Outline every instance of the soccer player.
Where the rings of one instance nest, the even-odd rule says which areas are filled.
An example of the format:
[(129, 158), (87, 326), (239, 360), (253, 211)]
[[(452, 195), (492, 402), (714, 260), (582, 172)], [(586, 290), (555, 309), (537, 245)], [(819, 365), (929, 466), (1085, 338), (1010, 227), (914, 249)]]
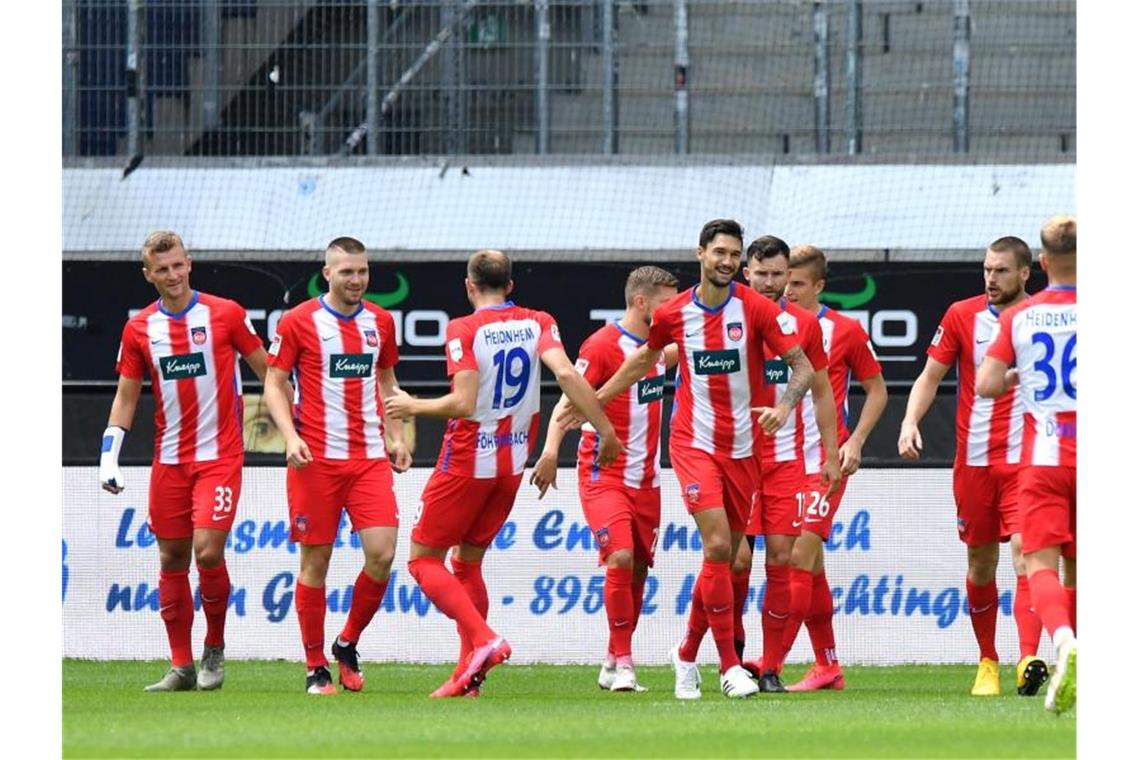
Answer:
[[(423, 415), (449, 420), (436, 467), (424, 490), (411, 537), (409, 572), (436, 606), (458, 624), (461, 647), (460, 657), (453, 674), (431, 697), (477, 696), (488, 671), (510, 657), (512, 647), (486, 623), (489, 603), (481, 568), (484, 554), (510, 513), (538, 430), (540, 361), (549, 368), (568, 397), (584, 411), (600, 436), (598, 464), (605, 467), (621, 453), (621, 443), (589, 386), (575, 370), (562, 346), (557, 324), (549, 314), (514, 305), (507, 297), (513, 289), (510, 258), (498, 250), (479, 250), (469, 259), (465, 287), (475, 313), (449, 322), (446, 335), (447, 368), (452, 381), (451, 392), (441, 398), (419, 399), (400, 391), (386, 397), (386, 413), (397, 419)], [(451, 556), (452, 573), (442, 563), (450, 547), (457, 547)]]
[[(296, 609), (307, 668), (305, 692), (320, 695), (336, 693), (324, 652), (325, 580), (342, 513), (346, 510), (363, 548), (364, 565), (355, 582), (346, 623), (331, 647), (344, 689), (361, 691), (364, 681), (357, 649), (359, 638), (379, 607), (386, 592), (397, 538), (398, 515), (391, 471), (404, 472), (412, 463), (400, 424), (385, 428), (381, 398), (398, 390), (394, 369), (398, 359), (394, 319), (388, 311), (364, 299), (369, 280), (369, 262), (364, 244), (351, 237), (337, 237), (326, 247), (323, 271), (329, 293), (305, 301), (282, 315), (269, 350), (269, 367), (265, 391), (267, 409), (286, 440), (286, 481), (292, 540), (300, 545), (300, 570), (295, 591)], [(291, 404), (290, 373), (296, 380), (296, 404)], [(390, 452), (385, 441), (385, 431), (392, 437)]]
[[(148, 235), (142, 248), (143, 276), (158, 291), (159, 299), (129, 319), (124, 328), (117, 362), (118, 386), (102, 441), (99, 476), (102, 489), (118, 495), (126, 486), (117, 460), (125, 435), (133, 423), (144, 374), (149, 376), (155, 397), (155, 448), (150, 477), (147, 521), (160, 549), (159, 604), (171, 651), (171, 668), (158, 682), (145, 688), (150, 692), (219, 689), (224, 682), (224, 629), (231, 585), (224, 558), (224, 548), (240, 496), (243, 460), (241, 376), (234, 354), (240, 354), (262, 382), (266, 374), (266, 353), (243, 308), (233, 301), (194, 290), (190, 286), (191, 260), (179, 235), (165, 229)], [(200, 672), (195, 670), (191, 644), (194, 607), (188, 571), (192, 552), (198, 569), (202, 608), (207, 626)]]
[[(995, 336), (977, 373), (977, 393), (984, 398), (1001, 399), (1014, 383), (1024, 411), (1024, 438), (1022, 442), (1018, 488), (1024, 556), (1033, 603), (1056, 649), (1056, 666), (1046, 692), (1045, 708), (1059, 714), (1075, 706), (1077, 644), (1075, 634), (1077, 412), (1076, 407), (1076, 337), (1077, 333), (1076, 284), (1076, 218), (1067, 216), (1049, 218), (1041, 230), (1040, 264), (1048, 279), (1047, 289), (1002, 312)], [(1064, 558), (1066, 580), (1074, 581), (1071, 590), (1063, 587), (1057, 576), (1058, 559)]]
[[(791, 249), (776, 236), (762, 236), (749, 244), (743, 274), (752, 288), (795, 318), (799, 340), (814, 369), (812, 389), (796, 411), (774, 435), (761, 435), (756, 452), (759, 478), (744, 541), (740, 543), (733, 562), (735, 632), (738, 652), (743, 657), (744, 639), (743, 613), (751, 573), (755, 536), (763, 534), (766, 588), (762, 613), (763, 653), (759, 660), (741, 663), (757, 678), (761, 692), (779, 693), (786, 691), (779, 677), (785, 626), (789, 610), (789, 572), (794, 541), (801, 534), (800, 494), (806, 475), (804, 456), (808, 428), (818, 426), (825, 454), (821, 466), (828, 469), (832, 491), (839, 487), (839, 472), (835, 404), (828, 372), (822, 332), (816, 316), (784, 298)], [(777, 396), (784, 392), (788, 376), (787, 366), (780, 358), (765, 351), (766, 406), (774, 403)]]
[[(660, 521), (660, 463), (661, 411), (666, 371), (676, 364), (676, 349), (662, 357), (638, 383), (608, 402), (604, 408), (626, 450), (611, 467), (601, 468), (597, 465), (598, 435), (588, 425), (583, 431), (578, 450), (579, 497), (585, 517), (598, 543), (601, 564), (606, 566), (604, 600), (609, 632), (608, 647), (598, 679), (599, 687), (613, 691), (641, 691), (632, 663), (632, 637), (638, 623), (648, 569), (652, 566)], [(631, 271), (625, 282), (626, 311), (620, 320), (604, 326), (587, 338), (579, 349), (576, 368), (593, 388), (600, 387), (620, 366), (625, 358), (647, 342), (652, 317), (659, 305), (677, 294), (678, 279), (657, 266), (644, 266)], [(553, 421), (570, 402), (564, 396), (552, 412), (545, 443), (530, 480), (539, 490), (540, 500), (556, 482), (558, 450), (566, 431)]]
[[(681, 356), (670, 442), (670, 458), (682, 490), (682, 497), (701, 534), (704, 560), (694, 591), (687, 636), (670, 655), (675, 669), (675, 696), (680, 699), (700, 699), (700, 675), (695, 660), (704, 632), (711, 627), (720, 660), (720, 687), (726, 697), (746, 697), (758, 692), (758, 687), (741, 664), (734, 645), (734, 595), (730, 565), (744, 533), (758, 477), (753, 449), (758, 427), (771, 434), (780, 429), (811, 386), (813, 370), (797, 340), (794, 318), (735, 279), (741, 263), (743, 244), (741, 226), (733, 220), (715, 219), (703, 225), (696, 254), (701, 266), (701, 282), (662, 305), (654, 316), (647, 343), (632, 354), (598, 392), (598, 400), (607, 403), (655, 367), (664, 348), (676, 342)], [(792, 367), (786, 391), (775, 407), (753, 407), (763, 388), (763, 347), (765, 343)], [(573, 421), (570, 409), (559, 420)]]
[[(821, 475), (820, 465), (827, 455), (821, 451), (818, 426), (806, 424), (805, 443), (806, 482), (801, 495), (802, 532), (793, 545), (789, 583), (789, 615), (785, 629), (783, 660), (794, 643), (801, 623), (806, 624), (815, 654), (815, 662), (799, 683), (788, 686), (789, 692), (844, 688), (844, 678), (837, 658), (833, 625), (833, 598), (824, 567), (823, 544), (827, 541), (849, 477), (859, 469), (863, 446), (886, 406), (887, 391), (881, 368), (866, 332), (858, 322), (820, 304), (819, 296), (826, 284), (827, 262), (825, 254), (815, 246), (801, 245), (792, 249), (786, 291), (787, 299), (818, 316), (828, 360), (828, 370), (838, 414), (839, 464), (841, 480), (837, 491), (829, 495), (828, 482)], [(847, 406), (848, 384), (852, 376), (861, 384), (867, 396), (857, 425), (849, 433)]]
[(1047, 667), (1037, 654), (1042, 629), (1040, 618), (1032, 611), (1018, 513), (1018, 473), (1023, 437), (1023, 404), (1015, 391), (995, 400), (980, 397), (975, 388), (975, 374), (997, 330), (1000, 314), (1026, 299), (1025, 285), (1030, 275), (1030, 249), (1022, 239), (1010, 235), (993, 240), (983, 256), (984, 293), (950, 304), (934, 335), (924, 369), (911, 390), (898, 441), (900, 457), (918, 460), (923, 447), (919, 424), (935, 399), (937, 388), (952, 364), (957, 366), (958, 383), (953, 491), (957, 509), (958, 535), (967, 548), (966, 592), (974, 634), (979, 646), (979, 665), (971, 694), (978, 696), (1000, 695), (999, 659), (995, 643), (999, 593), (995, 579), (1000, 542), (1009, 542), (1017, 583), (1013, 609), (1021, 657), (1016, 670), (1018, 694), (1034, 696), (1047, 677)]

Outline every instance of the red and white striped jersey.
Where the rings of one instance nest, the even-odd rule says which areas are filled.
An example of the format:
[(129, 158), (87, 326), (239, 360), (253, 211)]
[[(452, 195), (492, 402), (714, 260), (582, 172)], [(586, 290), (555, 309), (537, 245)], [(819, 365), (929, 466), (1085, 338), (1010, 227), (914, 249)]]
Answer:
[[(815, 420), (810, 390), (781, 428), (772, 435), (759, 434), (760, 447), (758, 453), (761, 470), (767, 465), (798, 460), (804, 462), (806, 441), (805, 432), (805, 419), (808, 414)], [(827, 365), (827, 356), (824, 350), (823, 336), (819, 321), (815, 315), (781, 297), (778, 306), (794, 318), (799, 342), (814, 370), (824, 369)], [(764, 357), (764, 373), (765, 385), (761, 392), (763, 396), (756, 406), (774, 406), (786, 391), (790, 370), (786, 362), (769, 348), (765, 346)]]
[(660, 306), (655, 314), (648, 341), (648, 346), (656, 351), (675, 341), (681, 354), (671, 431), (671, 444), (698, 449), (714, 456), (742, 459), (753, 455), (753, 445), (759, 428), (751, 411), (754, 400), (760, 398), (763, 386), (763, 345), (767, 344), (777, 354), (782, 355), (796, 345), (795, 320), (770, 301), (741, 283), (735, 281), (729, 284), (728, 298), (718, 307), (710, 308), (699, 302), (695, 285)]
[(945, 365), (957, 364), (958, 398), (956, 418), (956, 462), (972, 466), (983, 466), (1017, 464), (1021, 458), (1024, 406), (1016, 393), (1010, 391), (998, 399), (983, 398), (976, 394), (975, 383), (976, 374), (998, 329), (999, 312), (990, 305), (986, 296), (983, 294), (953, 303), (947, 310), (932, 339), (926, 354)]
[[(662, 401), (664, 396), (665, 363), (662, 357), (653, 369), (628, 389), (609, 401), (604, 410), (625, 450), (610, 466), (602, 468), (598, 466), (599, 442), (597, 433), (589, 422), (583, 425), (578, 451), (579, 479), (595, 483), (621, 485), (631, 488), (659, 487), (661, 416)], [(576, 368), (593, 388), (599, 388), (614, 375), (628, 356), (638, 350), (645, 342), (616, 323), (611, 323), (599, 329), (585, 340), (579, 350)]]
[(1076, 287), (1053, 285), (1002, 313), (998, 331), (987, 354), (1018, 370), (1019, 383), (1015, 391), (1023, 404), (1025, 429), (1021, 460), (1023, 465), (1076, 467), (1077, 428), (1076, 403)]
[(335, 311), (320, 296), (308, 300), (285, 313), (279, 322), (268, 353), (270, 366), (293, 374), (295, 387), (294, 422), (297, 432), (307, 443), (314, 457), (337, 460), (386, 458), (381, 390), (378, 378), (379, 370), (394, 367), (398, 360), (394, 320), (388, 311), (365, 300), (351, 317)]
[(538, 432), (540, 391), (539, 387), (541, 356), (545, 351), (562, 345), (557, 325), (550, 314), (517, 306), (509, 301), (499, 305), (484, 307), (467, 316), (449, 321), (446, 334), (447, 370), (450, 377), (463, 370), (478, 372), (479, 384), (475, 412), (469, 419), (449, 419), (437, 464), (439, 470), (473, 478), (492, 478), (518, 474), (523, 471)]
[(179, 464), (210, 461), (243, 453), (243, 408), (240, 371), (234, 352), (247, 356), (263, 346), (243, 308), (234, 301), (195, 291), (187, 307), (179, 313), (169, 313), (157, 301), (130, 318), (124, 327), (116, 368), (121, 376), (142, 381), (145, 372), (149, 374), (155, 399), (155, 460), (163, 464)]

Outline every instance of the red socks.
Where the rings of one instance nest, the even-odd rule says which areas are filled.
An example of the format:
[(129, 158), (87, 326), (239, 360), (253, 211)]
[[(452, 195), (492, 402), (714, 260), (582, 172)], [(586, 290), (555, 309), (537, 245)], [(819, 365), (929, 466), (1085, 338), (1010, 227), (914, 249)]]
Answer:
[(835, 637), (832, 624), (834, 607), (832, 594), (824, 571), (814, 576), (809, 611), (805, 621), (815, 655), (816, 663), (821, 666), (834, 666), (838, 661), (835, 649)]
[(781, 655), (779, 659), (781, 663), (785, 661), (798, 635), (802, 623), (810, 611), (812, 596), (813, 576), (810, 571), (797, 568), (789, 567), (788, 571), (789, 587), (789, 594), (788, 615), (784, 630)]
[(610, 635), (609, 652), (618, 658), (631, 656), (633, 625), (635, 610), (632, 589), (633, 569), (610, 567), (606, 570), (604, 600)]
[(225, 561), (215, 567), (205, 568), (198, 566), (201, 606), (207, 620), (207, 630), (205, 640), (205, 646), (223, 646), (225, 622), (231, 585)]
[(734, 617), (734, 644), (738, 657), (742, 656), (746, 638), (746, 633), (743, 620), (743, 616), (748, 594), (751, 568), (738, 573), (734, 571), (731, 576), (731, 580), (734, 599), (733, 613)]
[(976, 585), (966, 578), (966, 591), (971, 621), (980, 652), (980, 657), (998, 661), (998, 655), (995, 644), (996, 625), (998, 612), (998, 592), (996, 580), (984, 585)]
[(340, 634), (340, 638), (348, 642), (357, 643), (365, 627), (369, 624), (382, 602), (388, 586), (388, 579), (377, 581), (362, 570), (359, 574), (354, 585), (352, 599), (346, 623)]
[(632, 596), (634, 613), (632, 626), (635, 631), (640, 618), (643, 602), (645, 585), (646, 581), (644, 579), (639, 582), (634, 581), (631, 585), (631, 592)]
[(681, 660), (688, 662), (695, 662), (703, 638), (709, 627), (709, 623), (705, 607), (702, 578), (703, 578), (703, 571), (695, 578), (686, 635), (677, 653)]
[(1029, 583), (1027, 576), (1018, 576), (1013, 608), (1013, 614), (1018, 632), (1020, 657), (1037, 656), (1042, 628), (1040, 617), (1033, 610)]
[(762, 667), (766, 670), (780, 670), (782, 666), (784, 632), (789, 614), (789, 566), (766, 564), (765, 569), (767, 582), (761, 620), (763, 639)]
[(741, 664), (736, 652), (734, 640), (733, 604), (734, 600), (732, 576), (729, 562), (718, 562), (704, 559), (699, 583), (703, 585), (702, 593), (707, 617), (719, 655), (721, 673)]
[(1065, 585), (1064, 589), (1067, 597), (1072, 628), (1075, 635), (1077, 628), (1077, 591), (1075, 586), (1069, 587)]
[(462, 636), (466, 637), (471, 646), (478, 647), (495, 638), (496, 634), (487, 625), (484, 619), (459, 580), (447, 570), (440, 558), (429, 556), (408, 561), (408, 569), (423, 591), (435, 605), (459, 626)]
[(171, 667), (184, 667), (192, 664), (191, 635), (194, 614), (193, 603), (188, 571), (179, 571), (173, 572), (159, 571), (159, 595), (160, 613), (166, 628), (171, 654)]
[(296, 588), (295, 605), (301, 631), (301, 637), (305, 654), (306, 664), (309, 670), (329, 665), (324, 652), (324, 626), (327, 607), (324, 586), (316, 587), (308, 586), (298, 581)]
[(1056, 570), (1047, 569), (1038, 571), (1029, 578), (1033, 604), (1051, 638), (1055, 636), (1057, 629), (1065, 627), (1072, 628), (1072, 621), (1069, 612), (1069, 598), (1061, 584)]

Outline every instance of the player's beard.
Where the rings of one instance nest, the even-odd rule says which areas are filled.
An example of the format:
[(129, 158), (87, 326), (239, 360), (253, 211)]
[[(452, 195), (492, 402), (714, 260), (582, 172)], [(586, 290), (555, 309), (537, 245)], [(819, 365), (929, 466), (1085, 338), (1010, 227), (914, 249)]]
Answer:
[(1021, 288), (1016, 288), (1009, 290), (1003, 290), (999, 288), (996, 294), (988, 289), (986, 293), (989, 304), (996, 306), (1005, 306), (1011, 303), (1017, 299), (1021, 293)]

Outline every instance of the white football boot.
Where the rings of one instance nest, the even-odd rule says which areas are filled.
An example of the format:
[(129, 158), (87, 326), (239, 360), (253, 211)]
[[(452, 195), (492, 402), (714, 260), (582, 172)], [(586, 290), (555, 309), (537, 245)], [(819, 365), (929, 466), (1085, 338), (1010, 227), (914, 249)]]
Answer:
[(687, 700), (695, 700), (701, 698), (700, 684), (701, 680), (699, 669), (696, 663), (683, 661), (679, 655), (679, 645), (670, 652), (672, 664), (675, 672), (675, 686), (674, 691), (676, 699)]
[(721, 691), (729, 698), (742, 698), (751, 696), (759, 692), (759, 686), (750, 676), (748, 672), (742, 667), (737, 664), (721, 675), (720, 680)]

